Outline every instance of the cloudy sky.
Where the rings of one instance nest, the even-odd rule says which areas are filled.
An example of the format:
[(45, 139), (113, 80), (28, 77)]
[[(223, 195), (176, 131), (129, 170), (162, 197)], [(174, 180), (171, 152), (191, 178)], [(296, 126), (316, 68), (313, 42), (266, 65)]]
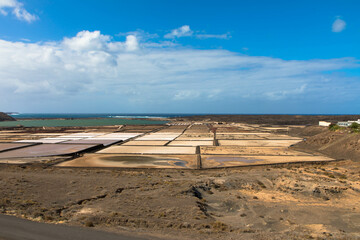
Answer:
[(131, 0), (102, 0), (55, 1), (47, 0), (0, 0), (0, 111), (78, 113), (294, 113), (360, 113), (360, 19), (358, 15), (360, 2), (356, 0), (281, 1), (253, 0), (243, 1), (175, 0)]

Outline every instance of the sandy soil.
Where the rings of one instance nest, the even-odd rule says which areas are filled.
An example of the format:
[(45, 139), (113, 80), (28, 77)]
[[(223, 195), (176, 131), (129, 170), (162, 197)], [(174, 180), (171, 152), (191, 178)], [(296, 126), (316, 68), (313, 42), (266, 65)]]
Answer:
[(305, 164), (213, 170), (188, 171), (156, 169), (141, 170), (99, 169), (61, 169), (52, 167), (32, 166), (22, 167), (1, 165), (0, 170), (0, 197), (0, 212), (43, 222), (88, 226), (118, 232), (142, 232), (167, 239), (351, 239), (360, 238), (360, 164), (349, 161), (341, 161), (323, 164)]
[(326, 128), (322, 128), (322, 132), (314, 135), (310, 133), (310, 137), (306, 137), (306, 141), (303, 141), (293, 146), (293, 149), (297, 149), (303, 151), (317, 152), (338, 158), (343, 159), (350, 159), (356, 161), (360, 161), (360, 133), (351, 133), (347, 130), (342, 130), (334, 132), (330, 131)]

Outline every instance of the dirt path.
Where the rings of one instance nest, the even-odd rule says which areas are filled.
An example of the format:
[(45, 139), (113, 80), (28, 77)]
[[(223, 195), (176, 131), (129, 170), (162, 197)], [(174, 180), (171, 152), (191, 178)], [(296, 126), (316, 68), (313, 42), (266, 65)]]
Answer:
[(100, 239), (115, 240), (136, 240), (155, 239), (152, 237), (145, 238), (139, 237), (135, 237), (127, 235), (123, 235), (106, 232), (78, 227), (74, 227), (63, 225), (59, 225), (42, 223), (30, 221), (18, 218), (12, 216), (0, 215), (0, 239), (3, 240), (70, 240), (76, 239), (77, 240), (96, 240)]

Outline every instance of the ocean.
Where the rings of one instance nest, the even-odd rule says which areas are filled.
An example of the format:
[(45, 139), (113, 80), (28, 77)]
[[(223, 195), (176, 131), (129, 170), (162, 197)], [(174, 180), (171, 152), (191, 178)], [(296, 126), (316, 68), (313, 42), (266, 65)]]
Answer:
[[(163, 124), (168, 123), (167, 118), (174, 117), (191, 116), (195, 114), (140, 114), (118, 113), (11, 113), (9, 115), (17, 119), (17, 121), (6, 121), (0, 122), (0, 127), (13, 127), (17, 126), (30, 127), (63, 127), (86, 126), (99, 126), (122, 125), (126, 124), (129, 125), (140, 125)], [(150, 118), (159, 118), (159, 120), (150, 120)]]
[[(0, 127), (14, 127), (18, 126), (29, 127), (63, 127), (86, 126), (102, 126), (125, 125), (123, 124), (132, 125), (145, 125), (162, 124), (166, 124), (169, 117), (185, 116), (185, 114), (131, 114), (97, 113), (86, 114), (82, 113), (14, 113), (9, 115), (17, 119), (17, 121), (6, 121), (0, 122)], [(159, 118), (159, 120), (152, 120), (149, 118)]]
[[(179, 117), (196, 115), (194, 114), (140, 114), (118, 113), (15, 113), (13, 114), (8, 114), (11, 116), (17, 119), (40, 119), (44, 118), (51, 119), (67, 118), (67, 119), (90, 118), (160, 118)], [(201, 115), (202, 114), (195, 114), (197, 115)]]

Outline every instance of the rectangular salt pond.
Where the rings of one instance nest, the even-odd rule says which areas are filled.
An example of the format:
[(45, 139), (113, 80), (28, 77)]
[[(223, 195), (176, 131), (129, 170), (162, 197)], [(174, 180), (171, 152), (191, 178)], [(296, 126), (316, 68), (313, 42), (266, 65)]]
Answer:
[(179, 136), (180, 136), (180, 134), (166, 133), (154, 133), (146, 135), (145, 135), (134, 140), (140, 141), (143, 140), (152, 140), (156, 141), (157, 140), (162, 141), (160, 140), (167, 141), (173, 140)]
[(121, 145), (124, 146), (163, 146), (169, 142), (170, 141), (150, 141), (152, 140), (144, 141), (136, 141), (132, 140), (132, 141), (127, 142)]
[(114, 167), (137, 168), (196, 168), (196, 155), (137, 155), (115, 154), (85, 154), (84, 156), (76, 159), (60, 163), (56, 166), (63, 167)]
[(14, 142), (19, 143), (41, 143), (52, 144), (64, 142), (70, 140), (68, 139), (39, 139), (37, 140), (19, 140)]
[(21, 158), (36, 157), (49, 156), (66, 155), (73, 154), (87, 150), (95, 149), (95, 148), (99, 146), (100, 145), (88, 144), (41, 144), (39, 145), (31, 146), (10, 151), (8, 151), (0, 153), (0, 159), (9, 158)]
[(258, 165), (267, 164), (288, 163), (305, 162), (329, 161), (334, 160), (334, 159), (319, 155), (320, 156), (246, 156), (248, 155), (241, 156), (237, 156), (229, 155), (231, 156), (221, 155), (222, 156), (216, 155), (214, 156), (208, 155), (202, 157), (202, 166), (205, 168), (229, 167), (244, 166)]
[(109, 154), (195, 154), (196, 147), (181, 147), (159, 146), (125, 146), (121, 145), (119, 146), (112, 146), (102, 150), (101, 150), (96, 153)]
[(115, 132), (113, 133), (109, 133), (101, 135), (102, 136), (129, 136), (134, 137), (142, 134), (144, 133), (135, 133), (119, 132)]
[[(104, 135), (107, 133), (76, 133), (72, 134), (66, 135), (63, 136), (70, 137), (94, 137), (102, 135)], [(62, 135), (61, 137), (63, 137)]]
[(131, 138), (119, 137), (110, 137), (106, 138), (96, 137), (94, 138), (88, 138), (88, 139), (103, 140), (113, 140), (124, 141), (129, 139)]
[(111, 134), (100, 135), (93, 138), (107, 139), (105, 138), (113, 139), (117, 139), (124, 140), (139, 136), (140, 135), (143, 133), (109, 133)]
[(288, 156), (312, 156), (312, 154), (310, 154), (293, 150), (290, 149), (286, 147), (255, 147), (233, 146), (204, 146), (200, 148), (202, 156), (203, 155), (256, 155), (281, 156), (279, 155)]
[(213, 141), (181, 141), (176, 140), (171, 142), (167, 145), (170, 146), (204, 146), (208, 145), (206, 146), (211, 146), (213, 145)]
[(289, 136), (287, 135), (272, 135), (274, 134), (270, 135), (264, 136), (265, 139), (274, 140), (302, 140), (303, 138)]
[(282, 146), (287, 147), (293, 144), (300, 142), (299, 140), (218, 140), (219, 145), (222, 146), (255, 146), (253, 147), (260, 146)]
[(76, 140), (72, 140), (64, 142), (62, 143), (65, 144), (102, 144), (103, 146), (107, 146), (121, 142), (121, 140), (102, 139), (91, 139), (87, 138), (87, 139)]
[(75, 140), (84, 139), (84, 137), (66, 137), (60, 136), (62, 137), (50, 137), (38, 139), (41, 140)]
[(263, 136), (259, 136), (254, 134), (247, 135), (243, 134), (239, 135), (240, 134), (219, 134), (215, 137), (219, 140), (240, 140), (244, 139), (253, 140), (260, 139), (264, 139), (264, 137)]
[(11, 150), (13, 150), (15, 149), (31, 146), (35, 144), (31, 143), (0, 143), (0, 152)]

